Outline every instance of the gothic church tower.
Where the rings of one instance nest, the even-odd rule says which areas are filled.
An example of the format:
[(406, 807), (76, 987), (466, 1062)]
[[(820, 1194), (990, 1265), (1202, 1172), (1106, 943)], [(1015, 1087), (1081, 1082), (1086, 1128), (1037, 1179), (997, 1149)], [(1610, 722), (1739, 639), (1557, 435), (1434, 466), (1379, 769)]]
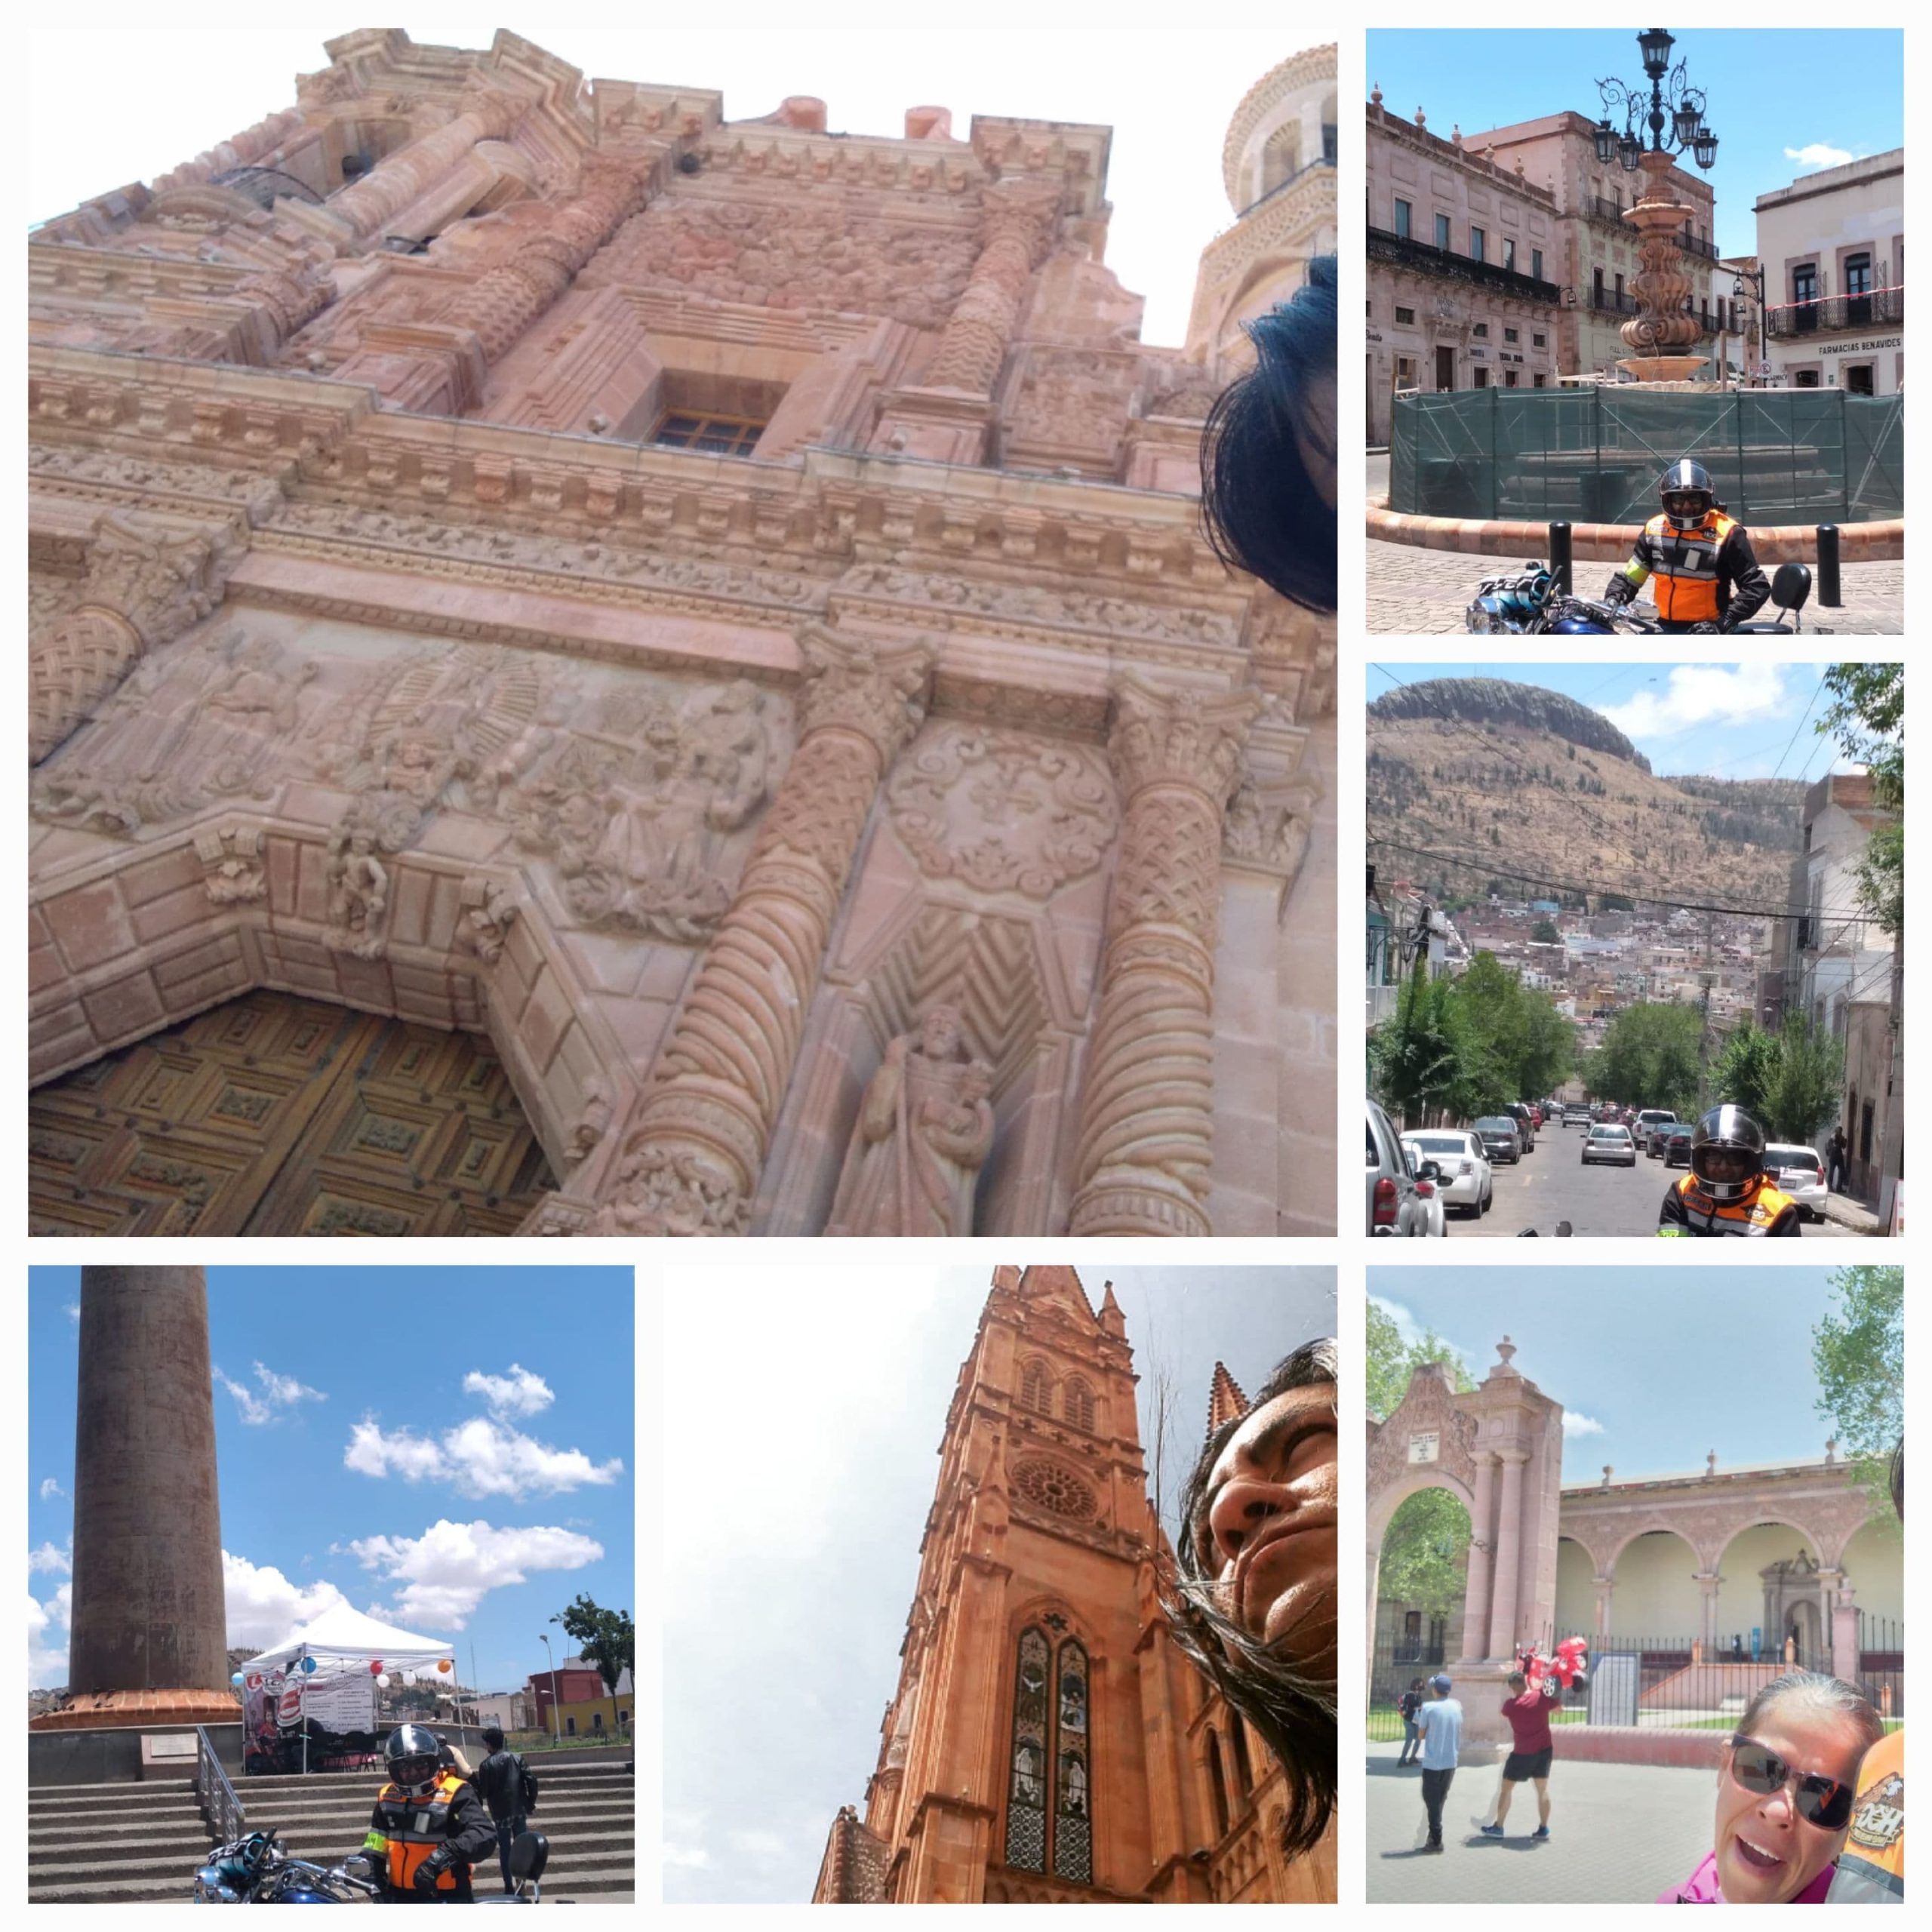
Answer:
[[(1155, 1567), (1161, 1534), (1149, 1500), (1124, 1319), (1109, 1287), (1097, 1315), (1072, 1267), (1001, 1268), (994, 1282), (950, 1405), (895, 1695), (886, 1712), (862, 1822), (850, 1807), (835, 1822), (814, 1899), (819, 1903), (1206, 1902), (1219, 1894), (1279, 1897), (1261, 1847), (1266, 1785), (1244, 1774), (1263, 1755), (1242, 1736), (1235, 1788), (1218, 1742), (1243, 1729), (1175, 1650), (1157, 1601)], [(1222, 1371), (1213, 1394), (1217, 1413), (1240, 1394)]]

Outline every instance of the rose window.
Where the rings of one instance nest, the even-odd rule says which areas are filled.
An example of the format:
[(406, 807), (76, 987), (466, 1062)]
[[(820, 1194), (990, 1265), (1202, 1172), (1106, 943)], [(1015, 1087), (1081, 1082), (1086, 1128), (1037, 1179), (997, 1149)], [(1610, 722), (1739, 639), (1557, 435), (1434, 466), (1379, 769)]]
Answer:
[(1018, 1493), (1035, 1505), (1053, 1514), (1072, 1519), (1091, 1519), (1097, 1512), (1097, 1503), (1093, 1491), (1073, 1474), (1057, 1465), (1041, 1462), (1023, 1463), (1014, 1472), (1014, 1484)]

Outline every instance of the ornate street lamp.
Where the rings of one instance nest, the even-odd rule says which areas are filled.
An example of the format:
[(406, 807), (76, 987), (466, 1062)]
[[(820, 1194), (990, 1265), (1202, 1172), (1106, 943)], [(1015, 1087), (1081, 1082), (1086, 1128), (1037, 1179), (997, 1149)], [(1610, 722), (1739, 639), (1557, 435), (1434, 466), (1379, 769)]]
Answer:
[[(1604, 115), (1592, 131), (1598, 162), (1607, 165), (1613, 154), (1624, 171), (1645, 174), (1644, 188), (1624, 218), (1640, 232), (1640, 270), (1630, 285), (1639, 312), (1620, 332), (1635, 354), (1618, 365), (1640, 380), (1685, 380), (1709, 358), (1684, 352), (1695, 348), (1700, 331), (1692, 309), (1690, 278), (1683, 272), (1678, 238), (1688, 233), (1692, 210), (1677, 202), (1669, 181), (1676, 157), (1687, 153), (1704, 172), (1714, 166), (1719, 142), (1706, 122), (1707, 97), (1688, 83), (1684, 63), (1670, 61), (1675, 38), (1665, 29), (1651, 29), (1638, 35), (1645, 82), (1634, 86), (1614, 78), (1597, 82)], [(1620, 109), (1623, 128), (1615, 128)]]

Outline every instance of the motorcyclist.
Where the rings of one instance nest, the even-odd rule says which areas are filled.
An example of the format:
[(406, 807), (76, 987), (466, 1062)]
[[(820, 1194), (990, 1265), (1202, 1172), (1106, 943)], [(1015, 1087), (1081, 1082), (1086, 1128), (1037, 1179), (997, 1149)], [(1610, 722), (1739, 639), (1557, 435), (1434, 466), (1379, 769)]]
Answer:
[(495, 1829), (482, 1800), (469, 1780), (441, 1762), (441, 1741), (426, 1726), (405, 1723), (390, 1734), (383, 1753), (390, 1777), (377, 1796), (364, 1849), (375, 1869), (383, 1903), (472, 1903), (472, 1863), (496, 1845)]
[(1689, 1173), (1668, 1189), (1660, 1212), (1659, 1234), (1682, 1235), (1798, 1236), (1801, 1230), (1798, 1203), (1778, 1188), (1764, 1170), (1764, 1136), (1755, 1121), (1739, 1106), (1727, 1103), (1709, 1110), (1699, 1120), (1691, 1135)]
[(1660, 626), (1666, 632), (1706, 635), (1730, 633), (1749, 619), (1767, 600), (1770, 589), (1755, 558), (1746, 528), (1717, 505), (1707, 471), (1695, 461), (1684, 458), (1666, 471), (1660, 487), (1662, 510), (1644, 525), (1630, 561), (1609, 580), (1605, 600), (1619, 607), (1632, 602), (1646, 580), (1654, 578), (1653, 591)]

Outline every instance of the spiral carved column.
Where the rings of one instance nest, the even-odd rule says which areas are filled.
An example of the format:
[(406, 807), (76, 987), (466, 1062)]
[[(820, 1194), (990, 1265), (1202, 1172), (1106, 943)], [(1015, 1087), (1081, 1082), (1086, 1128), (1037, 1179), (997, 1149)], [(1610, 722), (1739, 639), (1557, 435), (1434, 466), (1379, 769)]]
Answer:
[(367, 177), (331, 198), (325, 212), (346, 226), (357, 241), (378, 235), (386, 224), (460, 164), (482, 140), (504, 138), (512, 131), (528, 104), (520, 98), (493, 88), (474, 85), (465, 91), (463, 111), (446, 125), (411, 142), (383, 160)]
[(926, 386), (989, 394), (996, 383), (1029, 279), (1044, 252), (1054, 209), (1054, 202), (1036, 191), (1018, 193), (995, 189), (988, 192), (985, 238), (967, 284), (943, 332), (933, 364), (924, 379)]
[(894, 756), (921, 719), (931, 657), (925, 647), (878, 653), (814, 625), (801, 635), (810, 675), (799, 700), (802, 734), (668, 1045), (620, 1167), (617, 1196), (599, 1212), (595, 1232), (693, 1235), (743, 1234), (820, 974), (830, 930), (878, 787)]
[(1072, 1234), (1208, 1235), (1212, 1131), (1212, 983), (1219, 912), (1223, 818), (1239, 777), (1246, 731), (1264, 702), (1256, 692), (1208, 700), (1192, 694), (1168, 694), (1131, 679), (1120, 688), (1109, 749), (1125, 804), (1121, 854), (1112, 889), (1098, 1011), (1084, 1077)]

